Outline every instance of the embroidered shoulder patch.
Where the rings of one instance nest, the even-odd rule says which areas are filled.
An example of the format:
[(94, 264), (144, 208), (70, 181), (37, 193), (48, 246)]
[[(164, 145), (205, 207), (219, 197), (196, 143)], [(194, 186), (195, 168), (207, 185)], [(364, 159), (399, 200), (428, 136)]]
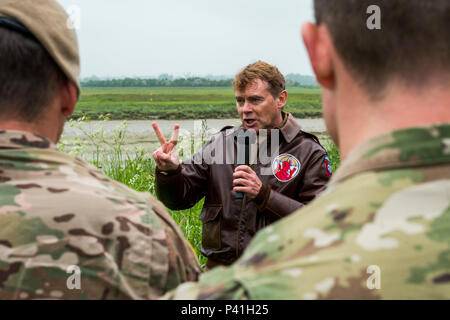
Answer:
[(274, 175), (279, 181), (283, 182), (287, 182), (293, 179), (299, 173), (301, 166), (300, 161), (292, 155), (288, 154), (284, 154), (277, 156), (274, 160), (272, 164), (272, 170)]

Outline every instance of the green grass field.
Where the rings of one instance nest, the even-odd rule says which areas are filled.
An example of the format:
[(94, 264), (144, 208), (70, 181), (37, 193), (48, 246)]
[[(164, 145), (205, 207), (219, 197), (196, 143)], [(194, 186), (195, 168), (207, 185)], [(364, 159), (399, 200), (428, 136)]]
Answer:
[[(229, 87), (199, 87), (195, 88), (161, 87), (83, 87), (80, 99), (72, 119), (77, 119), (84, 116), (92, 120), (100, 119), (101, 115), (108, 115), (109, 119), (128, 120), (182, 119), (215, 119), (236, 118), (237, 114), (233, 89)], [(316, 118), (322, 116), (320, 89), (309, 89), (292, 87), (287, 89), (288, 93), (288, 100), (285, 110), (292, 113), (296, 118)]]

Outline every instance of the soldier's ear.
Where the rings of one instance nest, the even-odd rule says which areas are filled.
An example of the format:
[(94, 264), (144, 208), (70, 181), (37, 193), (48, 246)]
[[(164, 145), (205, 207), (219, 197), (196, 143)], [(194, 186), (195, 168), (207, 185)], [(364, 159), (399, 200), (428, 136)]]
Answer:
[(312, 23), (305, 23), (302, 28), (302, 37), (308, 53), (310, 61), (318, 82), (321, 86), (327, 89), (333, 89), (335, 85), (335, 81), (333, 63), (333, 47), (330, 35), (325, 25), (316, 25)]
[(76, 104), (78, 100), (78, 90), (75, 86), (71, 81), (67, 80), (60, 86), (61, 108), (61, 113), (66, 117), (68, 117), (72, 115), (74, 111)]

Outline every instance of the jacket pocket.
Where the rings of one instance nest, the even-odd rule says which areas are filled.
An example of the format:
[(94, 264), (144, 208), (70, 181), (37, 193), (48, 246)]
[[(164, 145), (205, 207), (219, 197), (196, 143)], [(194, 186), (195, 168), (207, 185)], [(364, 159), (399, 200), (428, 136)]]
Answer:
[(206, 249), (217, 249), (217, 250), (221, 248), (221, 218), (222, 206), (208, 206), (203, 208), (200, 217), (199, 217), (203, 224), (202, 233), (202, 247)]

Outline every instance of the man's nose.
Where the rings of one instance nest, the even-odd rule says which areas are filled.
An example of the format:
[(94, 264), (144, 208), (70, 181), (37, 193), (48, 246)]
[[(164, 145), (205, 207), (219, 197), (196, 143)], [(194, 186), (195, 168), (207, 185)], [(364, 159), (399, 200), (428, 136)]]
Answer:
[(244, 102), (243, 111), (244, 113), (248, 113), (253, 112), (253, 110), (251, 104), (247, 101)]

